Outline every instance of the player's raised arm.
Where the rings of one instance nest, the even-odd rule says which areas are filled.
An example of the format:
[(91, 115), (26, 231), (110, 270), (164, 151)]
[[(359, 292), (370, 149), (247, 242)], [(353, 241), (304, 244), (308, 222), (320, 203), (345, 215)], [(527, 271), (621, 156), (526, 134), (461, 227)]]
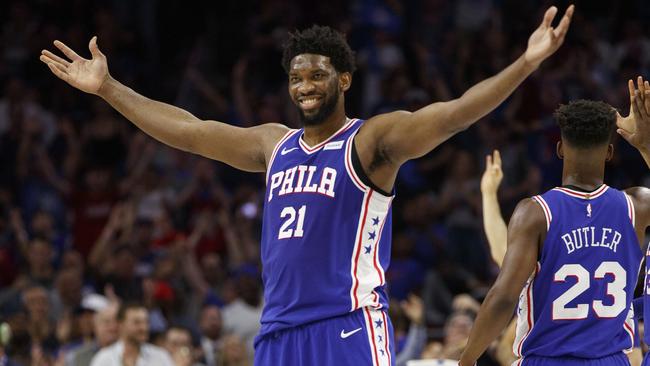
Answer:
[(481, 179), (482, 209), (484, 230), (488, 241), (492, 258), (500, 268), (506, 252), (507, 242), (507, 227), (502, 215), (499, 205), (497, 194), (498, 189), (503, 177), (503, 173), (501, 167), (501, 159), (499, 151), (495, 150), (492, 155), (486, 155), (486, 167)]
[(511, 319), (521, 291), (526, 281), (534, 271), (539, 250), (539, 246), (546, 228), (546, 221), (541, 207), (531, 199), (525, 199), (519, 203), (512, 216), (508, 229), (508, 247), (503, 264), (497, 280), (488, 293), (482, 305), (470, 335), (467, 346), (461, 357), (459, 365), (464, 366), (472, 366), (492, 341), (498, 337)]
[(86, 60), (59, 40), (53, 43), (64, 55), (64, 59), (47, 50), (43, 50), (40, 58), (55, 75), (72, 86), (87, 93), (98, 95), (125, 117), (146, 133), (158, 140), (173, 147), (224, 162), (234, 167), (248, 171), (264, 171), (271, 147), (287, 131), (287, 127), (277, 124), (269, 124), (248, 128), (241, 128), (214, 121), (203, 121), (186, 111), (171, 105), (152, 100), (139, 94), (115, 80), (109, 73), (106, 56), (97, 47), (97, 37), (93, 37), (88, 44), (92, 57)]
[(387, 158), (397, 165), (407, 160), (422, 156), (456, 133), (465, 129), (498, 106), (548, 57), (554, 53), (562, 44), (569, 27), (574, 8), (572, 4), (566, 11), (558, 26), (554, 28), (552, 22), (558, 10), (553, 6), (546, 11), (542, 22), (529, 38), (526, 52), (509, 66), (496, 75), (475, 85), (457, 99), (447, 102), (434, 103), (414, 112), (399, 111), (375, 117), (372, 139), (377, 142), (379, 148)]
[[(618, 128), (617, 131), (624, 139), (638, 150), (644, 159), (650, 169), (650, 84), (640, 76), (637, 79), (636, 89), (633, 80), (628, 80), (628, 86), (630, 94), (630, 112), (629, 116), (625, 118), (618, 116), (617, 123)], [(638, 235), (642, 242), (647, 227), (650, 226), (650, 189), (646, 187), (633, 187), (625, 190), (633, 199), (635, 210), (635, 226)]]

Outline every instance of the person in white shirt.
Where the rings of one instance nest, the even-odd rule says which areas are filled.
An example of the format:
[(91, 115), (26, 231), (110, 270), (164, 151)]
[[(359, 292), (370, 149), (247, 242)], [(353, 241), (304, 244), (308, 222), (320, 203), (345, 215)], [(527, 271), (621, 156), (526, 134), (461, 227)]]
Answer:
[(118, 365), (127, 366), (147, 366), (151, 365), (160, 366), (175, 366), (168, 352), (161, 348), (148, 343), (149, 327), (148, 311), (143, 305), (137, 304), (122, 304), (118, 313), (118, 319), (120, 330), (120, 337), (119, 341), (108, 347), (103, 348), (92, 360), (91, 366), (114, 366)]

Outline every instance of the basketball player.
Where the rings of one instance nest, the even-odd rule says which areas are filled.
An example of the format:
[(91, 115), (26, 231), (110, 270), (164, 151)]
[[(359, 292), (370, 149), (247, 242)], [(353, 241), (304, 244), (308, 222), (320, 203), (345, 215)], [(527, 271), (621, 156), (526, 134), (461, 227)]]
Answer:
[[(501, 159), (499, 151), (495, 150), (492, 155), (486, 155), (486, 167), (481, 180), (482, 208), (484, 229), (493, 259), (499, 267), (501, 267), (506, 251), (507, 226), (501, 212), (497, 196), (497, 191), (503, 177), (503, 172), (501, 168)], [(495, 351), (495, 355), (498, 361), (505, 365), (510, 365), (516, 360), (513, 350), (513, 344), (516, 337), (516, 319), (513, 319), (501, 335)], [(638, 334), (635, 334), (635, 340), (633, 352), (627, 353), (631, 366), (637, 366), (641, 365), (643, 355), (640, 347)], [(635, 305), (635, 318), (638, 311), (642, 312), (643, 298), (633, 300), (633, 304), (639, 300), (639, 305)], [(632, 96), (635, 90), (632, 87)]]
[[(472, 365), (493, 339), (499, 335), (510, 319), (514, 307), (519, 300), (517, 334), (513, 347), (519, 365), (630, 365), (623, 351), (634, 346), (634, 327), (631, 304), (639, 268), (642, 259), (641, 242), (650, 218), (650, 189), (638, 187), (620, 191), (603, 184), (605, 162), (612, 158), (613, 146), (609, 143), (617, 122), (617, 112), (604, 102), (578, 101), (560, 107), (555, 114), (562, 134), (557, 150), (558, 156), (564, 160), (562, 186), (520, 202), (512, 216), (508, 230), (508, 248), (499, 276), (483, 303), (466, 349), (461, 358), (459, 365)], [(617, 130), (646, 156), (646, 145), (650, 145), (650, 120), (646, 107), (635, 92), (632, 101), (633, 113), (630, 117), (636, 128), (634, 133)]]
[(345, 113), (344, 94), (350, 88), (354, 66), (353, 54), (341, 34), (326, 27), (314, 27), (291, 35), (284, 49), (283, 65), (288, 74), (288, 90), (305, 127), (294, 131), (278, 123), (241, 128), (214, 121), (202, 121), (184, 110), (146, 98), (121, 84), (109, 75), (106, 57), (98, 49), (96, 36), (88, 44), (93, 59), (85, 59), (57, 40), (54, 44), (68, 59), (44, 50), (40, 58), (55, 75), (80, 90), (100, 96), (143, 131), (168, 145), (226, 163), (242, 170), (267, 173), (261, 249), (265, 298), (261, 330), (255, 342), (255, 364), (260, 365), (390, 365), (393, 357), (392, 327), (386, 313), (385, 271), (389, 263), (393, 185), (400, 165), (408, 160), (422, 156), (458, 132), (464, 130), (499, 105), (529, 75), (563, 43), (573, 12), (571, 5), (555, 29), (551, 24), (557, 12), (555, 6), (548, 9), (541, 24), (530, 37), (524, 54), (500, 73), (474, 86), (458, 99), (429, 105), (415, 112), (398, 111), (373, 117), (366, 121), (348, 118)]

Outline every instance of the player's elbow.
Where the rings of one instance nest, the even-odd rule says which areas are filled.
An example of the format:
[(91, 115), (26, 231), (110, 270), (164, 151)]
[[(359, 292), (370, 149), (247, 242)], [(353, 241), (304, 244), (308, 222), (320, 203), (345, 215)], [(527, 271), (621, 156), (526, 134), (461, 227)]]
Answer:
[(187, 123), (179, 126), (178, 137), (173, 143), (174, 147), (183, 151), (201, 155), (204, 155), (203, 149), (207, 146), (202, 140), (205, 136), (205, 132), (200, 127), (197, 123)]

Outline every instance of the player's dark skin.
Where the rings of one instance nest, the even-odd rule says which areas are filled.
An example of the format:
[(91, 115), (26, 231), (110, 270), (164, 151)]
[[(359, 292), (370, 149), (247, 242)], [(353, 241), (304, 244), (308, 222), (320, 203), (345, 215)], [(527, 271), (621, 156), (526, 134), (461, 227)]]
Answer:
[[(551, 25), (558, 8), (552, 7), (546, 11), (543, 21), (530, 37), (525, 53), (500, 73), (474, 86), (458, 98), (447, 102), (433, 103), (415, 112), (398, 111), (369, 118), (363, 125), (355, 138), (355, 144), (363, 169), (371, 181), (384, 191), (391, 191), (399, 168), (405, 161), (422, 156), (458, 132), (467, 128), (494, 109), (514, 91), (517, 86), (563, 43), (574, 8), (570, 6), (556, 28)], [(241, 128), (217, 121), (202, 121), (188, 112), (170, 105), (148, 99), (120, 83), (109, 74), (106, 56), (100, 52), (95, 36), (89, 43), (92, 59), (84, 59), (60, 41), (55, 41), (55, 45), (67, 58), (63, 58), (44, 49), (40, 58), (55, 75), (80, 90), (100, 96), (123, 115), (146, 133), (168, 145), (226, 163), (241, 170), (256, 172), (265, 172), (276, 143), (290, 130), (280, 123), (268, 123), (249, 128)], [(308, 117), (316, 113), (323, 101), (317, 101), (313, 105), (302, 103), (300, 98), (309, 95), (328, 96), (337, 80), (338, 101), (332, 113), (324, 117), (320, 123), (306, 125), (303, 137), (307, 144), (312, 145), (324, 140), (341, 127), (346, 121), (344, 95), (351, 85), (352, 77), (350, 73), (337, 71), (327, 56), (301, 53), (291, 60), (289, 74), (289, 93), (294, 103)]]
[[(473, 365), (492, 341), (498, 337), (510, 321), (525, 283), (535, 269), (547, 231), (545, 216), (541, 206), (532, 199), (528, 198), (521, 201), (517, 206), (508, 225), (507, 250), (499, 276), (485, 298), (478, 315), (466, 348), (458, 365), (464, 366)], [(605, 164), (613, 157), (613, 144), (607, 144), (587, 149), (574, 147), (561, 140), (557, 146), (557, 155), (563, 162), (562, 184), (575, 186), (586, 191), (593, 191), (604, 183)], [(631, 108), (629, 117), (617, 117), (618, 133), (638, 149), (650, 167), (650, 87), (639, 77), (636, 91), (632, 81), (629, 81)], [(635, 208), (635, 227), (640, 248), (642, 246), (645, 230), (650, 224), (650, 189), (643, 187), (635, 187), (624, 190), (632, 197)]]

